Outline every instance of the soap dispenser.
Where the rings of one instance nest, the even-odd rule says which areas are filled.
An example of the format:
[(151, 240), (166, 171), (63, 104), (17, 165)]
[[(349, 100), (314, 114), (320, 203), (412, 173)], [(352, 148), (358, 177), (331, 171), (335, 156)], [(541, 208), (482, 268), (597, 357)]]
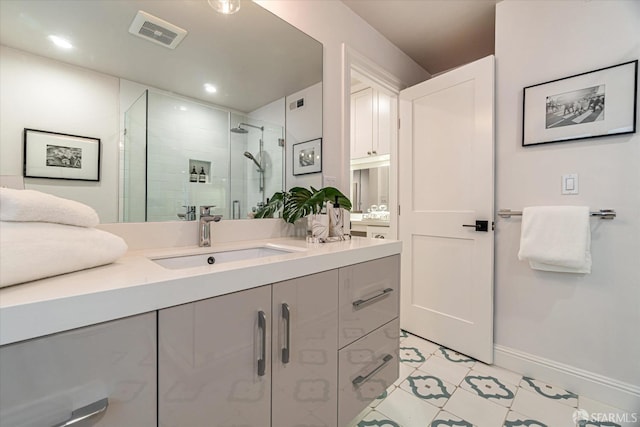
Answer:
[(195, 166), (196, 165), (192, 166), (192, 169), (190, 173), (190, 182), (197, 182), (198, 180), (198, 175)]
[(343, 210), (339, 203), (339, 196), (335, 195), (335, 200), (332, 207), (328, 211), (330, 224), (329, 225), (330, 233), (329, 235), (333, 237), (338, 237), (342, 238), (344, 235), (344, 219)]
[(198, 176), (198, 182), (201, 183), (205, 183), (206, 181), (206, 174), (203, 167), (201, 167), (201, 170)]

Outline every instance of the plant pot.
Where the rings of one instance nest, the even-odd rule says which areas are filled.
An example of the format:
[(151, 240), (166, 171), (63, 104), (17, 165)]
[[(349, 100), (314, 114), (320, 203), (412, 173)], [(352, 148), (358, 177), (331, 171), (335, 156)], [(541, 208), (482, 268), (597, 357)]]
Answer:
[(318, 239), (327, 239), (329, 236), (329, 216), (325, 214), (312, 214), (308, 216), (308, 228), (311, 232), (311, 237)]

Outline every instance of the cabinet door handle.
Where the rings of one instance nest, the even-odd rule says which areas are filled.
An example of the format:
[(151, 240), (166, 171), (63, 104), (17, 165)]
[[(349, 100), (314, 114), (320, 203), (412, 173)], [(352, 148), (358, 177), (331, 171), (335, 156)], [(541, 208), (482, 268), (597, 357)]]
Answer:
[(385, 367), (387, 363), (393, 359), (393, 356), (389, 354), (385, 354), (382, 358), (382, 363), (380, 364), (365, 376), (359, 376), (355, 378), (352, 382), (353, 385), (357, 387), (358, 386), (365, 382), (379, 371)]
[(391, 288), (387, 288), (382, 291), (382, 292), (367, 299), (360, 299), (353, 302), (352, 304), (355, 309), (359, 309), (362, 306), (366, 304), (384, 296), (393, 291), (393, 289)]
[(72, 411), (71, 416), (69, 419), (61, 423), (53, 425), (52, 427), (64, 427), (69, 426), (84, 420), (100, 414), (106, 410), (108, 406), (108, 398), (103, 398), (84, 407)]
[(285, 364), (289, 363), (290, 359), (290, 306), (286, 303), (282, 303), (282, 317), (285, 323), (285, 344), (282, 350), (282, 363)]
[(260, 331), (260, 356), (258, 360), (258, 376), (264, 376), (266, 371), (266, 349), (267, 345), (266, 340), (266, 334), (267, 330), (266, 321), (266, 315), (264, 311), (258, 311), (258, 328)]

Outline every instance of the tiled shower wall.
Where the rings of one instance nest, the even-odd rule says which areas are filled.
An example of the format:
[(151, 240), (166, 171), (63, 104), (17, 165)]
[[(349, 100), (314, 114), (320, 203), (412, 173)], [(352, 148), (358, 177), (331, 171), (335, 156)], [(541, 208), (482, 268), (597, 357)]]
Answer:
[[(159, 93), (150, 92), (148, 108), (147, 175), (147, 221), (157, 221), (178, 220), (177, 214), (186, 210), (183, 206), (216, 205), (214, 212), (230, 219), (230, 211), (228, 189), (229, 163), (229, 133), (230, 125), (228, 112)], [(189, 183), (189, 160), (210, 163), (206, 183)]]

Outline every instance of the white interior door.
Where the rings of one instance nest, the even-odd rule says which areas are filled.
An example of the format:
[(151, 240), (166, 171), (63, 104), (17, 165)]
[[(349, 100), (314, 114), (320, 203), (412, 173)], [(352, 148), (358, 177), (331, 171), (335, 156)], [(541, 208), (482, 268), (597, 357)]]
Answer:
[[(401, 327), (410, 332), (487, 363), (493, 362), (493, 272), (494, 142), (494, 57), (490, 56), (441, 75), (400, 92), (400, 200), (399, 235), (403, 242), (401, 304)], [(487, 231), (481, 231), (475, 224), (480, 220), (487, 221)]]

